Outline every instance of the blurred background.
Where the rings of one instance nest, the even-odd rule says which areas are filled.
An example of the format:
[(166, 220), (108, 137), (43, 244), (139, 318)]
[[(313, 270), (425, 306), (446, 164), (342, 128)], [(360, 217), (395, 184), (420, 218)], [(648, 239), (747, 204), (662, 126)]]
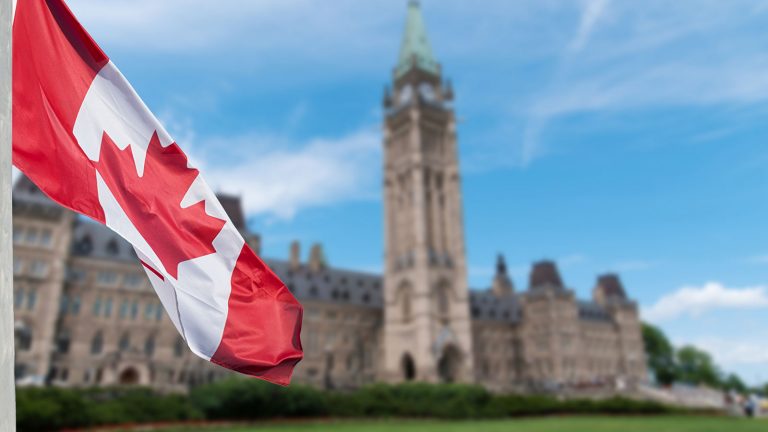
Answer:
[[(308, 356), (297, 371), (297, 382), (321, 389), (355, 389), (371, 383), (412, 381), (477, 383), (493, 391), (586, 395), (638, 394), (663, 402), (699, 399), (706, 406), (723, 402), (722, 390), (761, 390), (768, 380), (768, 232), (765, 228), (768, 151), (768, 58), (762, 36), (768, 22), (768, 1), (494, 1), (222, 1), (70, 0), (70, 7), (206, 176), (241, 231), (307, 308), (303, 340)], [(230, 376), (192, 357), (177, 337), (127, 245), (105, 230), (57, 208), (17, 174), (14, 203), (17, 380), (21, 386), (52, 385), (66, 387), (140, 385), (180, 393)]]

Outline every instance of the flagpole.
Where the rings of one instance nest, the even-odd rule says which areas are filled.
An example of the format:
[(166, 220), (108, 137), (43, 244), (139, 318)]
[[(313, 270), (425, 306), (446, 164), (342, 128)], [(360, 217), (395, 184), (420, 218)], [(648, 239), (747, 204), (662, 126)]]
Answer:
[(12, 251), (11, 234), (12, 230), (11, 209), (11, 177), (12, 107), (11, 99), (12, 95), (12, 50), (11, 45), (13, 9), (12, 0), (0, 0), (0, 431), (15, 431), (14, 334), (14, 320), (12, 278)]

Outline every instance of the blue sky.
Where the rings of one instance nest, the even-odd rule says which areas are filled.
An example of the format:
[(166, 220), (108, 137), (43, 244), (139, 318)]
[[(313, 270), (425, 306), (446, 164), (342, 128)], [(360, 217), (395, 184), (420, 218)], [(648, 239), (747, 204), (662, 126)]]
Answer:
[[(768, 381), (768, 46), (768, 0), (696, 1), (423, 0), (423, 9), (433, 48), (457, 94), (470, 285), (478, 288), (489, 285), (496, 253), (505, 253), (518, 289), (525, 289), (530, 262), (544, 258), (557, 259), (565, 281), (582, 296), (588, 296), (597, 273), (619, 271), (630, 294), (637, 298), (646, 319), (662, 326), (677, 344), (692, 343), (709, 350), (726, 370), (739, 372), (751, 382)], [(262, 234), (265, 256), (287, 257), (289, 241), (322, 242), (332, 265), (378, 272), (382, 263), (381, 150), (381, 96), (396, 61), (405, 17), (406, 1), (219, 0), (69, 0), (73, 10), (217, 189), (242, 194), (252, 228)]]

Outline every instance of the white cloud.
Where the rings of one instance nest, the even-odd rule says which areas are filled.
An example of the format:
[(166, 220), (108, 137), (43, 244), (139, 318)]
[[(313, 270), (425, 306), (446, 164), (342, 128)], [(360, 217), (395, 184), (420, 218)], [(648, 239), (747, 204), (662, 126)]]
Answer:
[(740, 337), (730, 338), (719, 338), (707, 337), (693, 340), (690, 344), (698, 347), (712, 354), (717, 362), (729, 367), (736, 367), (742, 365), (768, 364), (768, 343), (764, 342), (768, 339), (768, 334), (764, 332), (757, 335), (750, 335), (749, 341)]
[(300, 210), (312, 207), (335, 204), (346, 201), (377, 198), (379, 193), (380, 137), (374, 130), (366, 129), (335, 139), (318, 138), (295, 144), (281, 138), (252, 135), (223, 139), (210, 140), (194, 147), (214, 152), (221, 148), (220, 142), (234, 143), (234, 147), (251, 149), (247, 152), (239, 151), (227, 157), (226, 162), (192, 152), (194, 160), (203, 162), (202, 172), (209, 184), (224, 191), (237, 193), (242, 196), (245, 211), (251, 215), (264, 215), (284, 219), (291, 218)]
[(696, 317), (713, 310), (730, 309), (743, 309), (768, 308), (768, 287), (760, 286), (741, 288), (729, 288), (718, 282), (710, 282), (700, 286), (689, 286), (683, 287), (676, 291), (661, 298), (654, 304), (649, 307), (643, 308), (642, 313), (643, 318), (655, 322), (664, 321), (686, 316)]
[(568, 50), (574, 53), (582, 50), (587, 43), (595, 26), (600, 18), (603, 14), (608, 4), (608, 0), (588, 0), (585, 4), (582, 13), (578, 30)]

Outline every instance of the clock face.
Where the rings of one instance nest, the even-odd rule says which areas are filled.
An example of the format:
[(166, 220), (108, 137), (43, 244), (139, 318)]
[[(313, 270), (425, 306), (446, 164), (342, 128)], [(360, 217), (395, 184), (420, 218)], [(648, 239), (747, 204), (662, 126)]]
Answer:
[(398, 102), (402, 105), (404, 105), (410, 102), (413, 98), (413, 89), (411, 85), (409, 84), (402, 88), (402, 89), (399, 94), (398, 98)]
[(426, 83), (419, 84), (419, 93), (426, 101), (433, 102), (436, 100), (436, 95), (434, 89), (430, 84)]

